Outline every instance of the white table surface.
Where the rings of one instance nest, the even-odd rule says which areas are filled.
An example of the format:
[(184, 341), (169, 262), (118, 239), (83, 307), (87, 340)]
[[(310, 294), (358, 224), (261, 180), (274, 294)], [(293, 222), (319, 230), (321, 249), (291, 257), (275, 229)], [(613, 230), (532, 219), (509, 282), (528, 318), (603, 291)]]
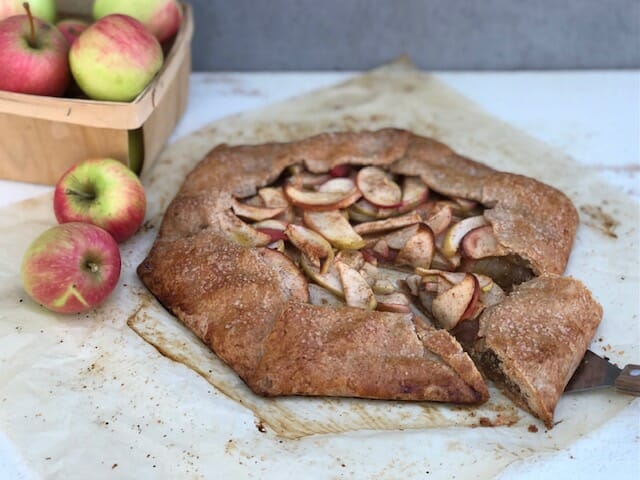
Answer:
[[(640, 71), (599, 72), (453, 73), (437, 73), (438, 77), (470, 98), (492, 114), (599, 171), (607, 180), (640, 201)], [(210, 122), (232, 114), (262, 106), (347, 79), (353, 73), (192, 73), (188, 108), (170, 140), (175, 140)], [(589, 435), (553, 457), (543, 465), (536, 463), (534, 468), (523, 467), (509, 474), (522, 478), (597, 478), (640, 479), (640, 402), (637, 401), (593, 435)], [(52, 187), (0, 180), (0, 207), (50, 191)], [(28, 475), (0, 434), (0, 479), (28, 478)]]

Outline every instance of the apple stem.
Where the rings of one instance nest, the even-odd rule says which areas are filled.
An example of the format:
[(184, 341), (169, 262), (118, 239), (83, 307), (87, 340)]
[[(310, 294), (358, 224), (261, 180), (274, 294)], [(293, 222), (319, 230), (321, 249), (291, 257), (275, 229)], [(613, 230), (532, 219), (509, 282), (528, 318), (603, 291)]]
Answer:
[(92, 273), (97, 273), (99, 270), (99, 266), (95, 263), (90, 261), (90, 262), (87, 263), (87, 265)]
[(85, 199), (91, 200), (95, 199), (95, 194), (93, 193), (88, 193), (80, 190), (66, 189), (65, 192), (66, 195), (75, 195), (81, 197)]
[(30, 25), (30, 36), (28, 42), (31, 47), (34, 48), (37, 46), (36, 43), (35, 28), (33, 16), (31, 12), (29, 3), (27, 2), (23, 2), (23, 6), (26, 10)]

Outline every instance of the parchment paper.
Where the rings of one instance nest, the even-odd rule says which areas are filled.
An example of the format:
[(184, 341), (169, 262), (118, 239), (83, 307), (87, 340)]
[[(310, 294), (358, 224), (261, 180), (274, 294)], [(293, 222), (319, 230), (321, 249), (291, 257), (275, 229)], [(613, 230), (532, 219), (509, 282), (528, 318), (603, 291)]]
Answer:
[[(555, 428), (547, 432), (541, 423), (509, 404), (493, 389), (493, 401), (479, 411), (442, 405), (319, 399), (263, 399), (253, 396), (236, 376), (151, 298), (135, 276), (135, 268), (149, 249), (166, 206), (187, 173), (210, 148), (221, 142), (237, 144), (301, 138), (327, 130), (401, 127), (442, 140), (461, 153), (501, 169), (531, 175), (565, 191), (579, 207), (582, 222), (567, 273), (584, 280), (604, 307), (605, 317), (591, 349), (623, 364), (640, 359), (638, 322), (640, 281), (639, 205), (602, 181), (594, 172), (484, 113), (434, 78), (397, 63), (329, 89), (220, 121), (169, 146), (152, 169), (142, 174), (150, 203), (144, 230), (122, 246), (123, 273), (116, 291), (105, 304), (91, 313), (64, 317), (46, 312), (27, 298), (20, 285), (19, 268), (23, 251), (34, 237), (55, 223), (49, 195), (0, 210), (0, 430), (35, 478), (454, 478), (492, 478), (514, 462), (535, 460), (563, 449), (602, 426), (630, 404), (632, 399), (609, 391), (565, 396), (557, 407)], [(480, 424), (511, 425), (471, 428)]]

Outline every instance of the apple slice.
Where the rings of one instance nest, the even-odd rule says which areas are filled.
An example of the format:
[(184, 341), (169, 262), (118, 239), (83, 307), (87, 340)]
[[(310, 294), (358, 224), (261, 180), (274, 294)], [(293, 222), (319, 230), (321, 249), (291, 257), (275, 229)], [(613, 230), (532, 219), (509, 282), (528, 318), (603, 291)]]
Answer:
[(260, 247), (265, 246), (272, 242), (271, 236), (261, 232), (252, 227), (241, 220), (229, 210), (218, 213), (217, 217), (220, 229), (226, 238), (244, 247)]
[(398, 250), (402, 249), (413, 236), (418, 233), (421, 224), (417, 223), (391, 232), (386, 234), (382, 237), (386, 242), (390, 248)]
[(362, 250), (364, 257), (370, 256), (374, 258), (376, 265), (378, 261), (390, 263), (394, 260), (396, 255), (397, 255), (397, 251), (390, 248), (387, 242), (383, 239), (379, 239), (371, 248), (367, 248)]
[(365, 242), (362, 238), (353, 228), (347, 219), (342, 214), (339, 210), (330, 210), (326, 211), (303, 211), (303, 220), (306, 225), (324, 237), (335, 247), (339, 249), (347, 249), (358, 250), (364, 246)]
[(381, 311), (401, 313), (412, 313), (409, 300), (405, 293), (399, 292), (393, 292), (395, 293), (383, 294), (376, 294), (377, 310)]
[(313, 173), (305, 171), (300, 171), (295, 174), (289, 178), (289, 182), (299, 188), (307, 188), (316, 187), (329, 180), (331, 176), (327, 174)]
[(403, 178), (402, 187), (402, 197), (401, 201), (402, 205), (401, 208), (406, 211), (416, 207), (427, 200), (429, 193), (429, 188), (419, 176), (407, 176)]
[(361, 274), (356, 270), (341, 262), (335, 262), (336, 267), (341, 281), (346, 303), (349, 306), (370, 310), (374, 310), (377, 304), (375, 296), (371, 288)]
[(462, 256), (458, 253), (451, 257), (445, 257), (437, 247), (432, 260), (431, 267), (435, 269), (449, 271), (453, 271), (457, 269), (461, 264), (462, 260)]
[(492, 281), (491, 287), (485, 290), (481, 288), (479, 299), (486, 307), (489, 307), (502, 302), (506, 295), (504, 291), (499, 285)]
[(320, 273), (325, 274), (333, 262), (334, 254), (333, 249), (327, 240), (319, 234), (308, 228), (299, 225), (289, 224), (286, 228), (284, 232), (293, 245), (299, 249), (310, 261), (313, 265), (320, 268)]
[(413, 267), (419, 267), (428, 268), (431, 264), (435, 251), (435, 241), (433, 233), (429, 227), (423, 224), (419, 224), (418, 230), (406, 243), (399, 251), (394, 261), (398, 265), (407, 265)]
[(393, 282), (387, 278), (377, 278), (371, 287), (376, 295), (383, 295), (392, 293), (396, 291), (397, 289)]
[(488, 225), (488, 222), (483, 215), (479, 215), (471, 217), (465, 218), (449, 227), (445, 233), (443, 239), (441, 251), (446, 257), (453, 257), (458, 251), (461, 242), (465, 235), (474, 229), (483, 226)]
[(351, 165), (347, 164), (339, 164), (332, 167), (329, 172), (329, 175), (333, 177), (347, 177), (351, 174), (352, 170), (352, 169)]
[(450, 225), (452, 221), (453, 217), (451, 206), (444, 204), (434, 212), (424, 221), (431, 229), (436, 236), (442, 234)]
[(474, 301), (477, 302), (480, 289), (476, 278), (472, 274), (467, 274), (461, 282), (435, 297), (432, 302), (431, 309), (433, 316), (443, 328), (450, 330), (455, 327), (458, 323), (464, 319), (465, 314), (469, 315), (470, 306), (475, 308)]
[(232, 200), (232, 211), (238, 216), (253, 221), (259, 221), (273, 218), (279, 215), (287, 208), (286, 206), (278, 207), (259, 207), (240, 202), (234, 198)]
[(350, 192), (354, 189), (357, 189), (355, 182), (349, 178), (331, 178), (317, 187), (317, 192), (340, 192), (345, 193)]
[(262, 200), (265, 207), (275, 208), (278, 207), (285, 207), (289, 206), (289, 202), (284, 194), (282, 187), (265, 187), (258, 190), (258, 195)]
[(499, 243), (493, 232), (493, 228), (490, 224), (470, 230), (464, 237), (461, 243), (461, 249), (464, 256), (473, 259), (477, 259), (494, 256), (500, 256), (506, 254), (505, 250)]
[(364, 266), (365, 262), (364, 256), (361, 251), (357, 250), (339, 250), (335, 257), (335, 260), (344, 263), (357, 270), (360, 270)]
[(362, 194), (367, 201), (376, 206), (388, 208), (393, 207), (399, 207), (402, 203), (402, 190), (398, 184), (392, 180), (386, 172), (380, 168), (375, 166), (369, 166), (361, 169), (356, 176), (356, 183)]
[(336, 262), (333, 262), (325, 273), (321, 273), (319, 267), (314, 266), (310, 260), (303, 254), (301, 254), (299, 260), (300, 266), (302, 270), (311, 280), (340, 298), (344, 298), (344, 292), (341, 280), (336, 267)]
[(363, 198), (361, 198), (349, 208), (350, 212), (356, 212), (361, 216), (368, 217), (366, 221), (388, 218), (398, 214), (399, 213), (397, 208), (388, 208), (378, 207), (372, 204)]
[(273, 219), (268, 219), (250, 224), (253, 228), (262, 233), (269, 235), (273, 241), (284, 240), (288, 239), (284, 232), (288, 224), (287, 222), (281, 220)]
[(303, 190), (298, 189), (294, 184), (289, 183), (284, 186), (284, 193), (291, 203), (305, 210), (312, 210), (319, 211), (343, 209), (354, 203), (360, 198), (361, 194), (356, 186), (350, 192), (337, 191), (323, 192)]
[(386, 219), (362, 223), (355, 226), (354, 229), (359, 235), (369, 235), (397, 229), (411, 225), (416, 224), (421, 222), (421, 217), (417, 212), (413, 211), (412, 212), (399, 216)]
[(461, 198), (458, 197), (453, 199), (455, 203), (457, 203), (462, 213), (467, 215), (474, 210), (478, 208), (479, 204), (477, 201)]
[(405, 291), (408, 291), (412, 296), (417, 296), (420, 289), (421, 289), (422, 277), (416, 274), (411, 274), (406, 276), (404, 280), (400, 283), (403, 285)]

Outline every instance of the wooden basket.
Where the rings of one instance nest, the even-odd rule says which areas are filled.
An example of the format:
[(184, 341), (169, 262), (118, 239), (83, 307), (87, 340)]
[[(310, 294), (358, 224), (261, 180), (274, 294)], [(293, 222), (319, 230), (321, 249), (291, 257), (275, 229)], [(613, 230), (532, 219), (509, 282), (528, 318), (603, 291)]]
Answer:
[[(160, 72), (138, 97), (130, 103), (98, 101), (84, 99), (47, 97), (0, 91), (0, 178), (44, 184), (54, 184), (66, 170), (74, 164), (87, 158), (110, 157), (121, 161), (138, 173), (153, 162), (161, 151), (186, 107), (191, 66), (191, 40), (193, 33), (193, 18), (189, 4), (183, 4), (184, 18)], [(72, 0), (64, 1), (58, 0), (59, 12), (76, 16), (86, 16), (91, 2)]]

